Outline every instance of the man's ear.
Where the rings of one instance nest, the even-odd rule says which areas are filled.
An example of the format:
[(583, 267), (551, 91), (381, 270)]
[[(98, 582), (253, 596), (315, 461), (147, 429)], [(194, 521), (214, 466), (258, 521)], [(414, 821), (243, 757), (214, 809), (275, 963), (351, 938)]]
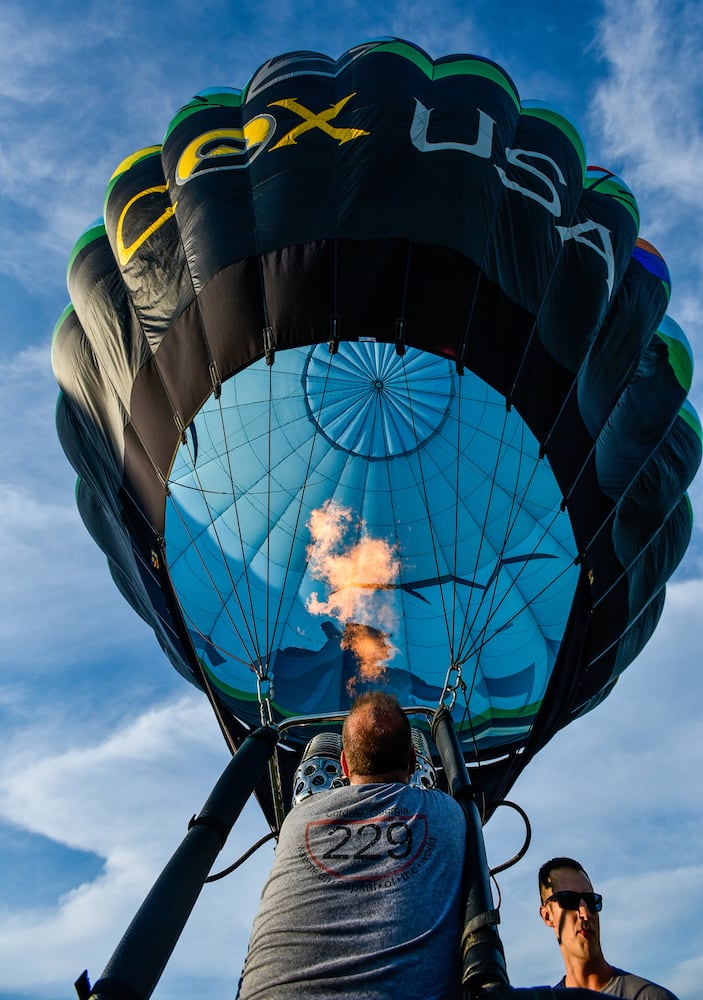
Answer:
[(345, 777), (350, 778), (350, 773), (345, 752), (346, 751), (342, 750), (340, 759), (341, 763), (342, 770)]
[(550, 927), (554, 927), (554, 923), (551, 912), (548, 906), (542, 904), (539, 909), (540, 915), (544, 923)]

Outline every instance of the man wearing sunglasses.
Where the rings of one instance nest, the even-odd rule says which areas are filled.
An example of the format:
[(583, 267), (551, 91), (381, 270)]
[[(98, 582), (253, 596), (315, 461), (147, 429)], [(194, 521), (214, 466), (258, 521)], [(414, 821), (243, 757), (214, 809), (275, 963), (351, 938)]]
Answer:
[(607, 995), (635, 1000), (677, 1000), (670, 991), (647, 980), (610, 965), (603, 956), (600, 941), (599, 913), (602, 907), (602, 896), (594, 891), (588, 875), (578, 862), (570, 858), (558, 857), (547, 862), (539, 869), (540, 914), (545, 924), (554, 930), (566, 969), (565, 975), (557, 985), (561, 987), (580, 987), (602, 992)]

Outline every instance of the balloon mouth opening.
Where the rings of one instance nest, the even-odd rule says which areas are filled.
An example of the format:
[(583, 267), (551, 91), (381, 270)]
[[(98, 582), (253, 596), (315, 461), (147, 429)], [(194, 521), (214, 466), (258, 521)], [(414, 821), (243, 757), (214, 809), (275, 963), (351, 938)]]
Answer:
[(166, 563), (196, 653), (215, 688), (247, 721), (258, 722), (257, 684), (269, 680), (268, 701), (279, 716), (340, 711), (367, 685), (388, 686), (405, 705), (434, 704), (442, 697), (449, 663), (464, 663), (471, 727), (462, 734), (464, 744), (479, 742), (483, 751), (524, 739), (541, 704), (566, 623), (578, 574), (572, 526), (551, 468), (516, 408), (507, 410), (501, 393), (469, 371), (460, 380), (448, 359), (409, 347), (402, 356), (388, 342), (348, 341), (332, 356), (326, 344), (280, 351), (273, 369), (258, 361), (223, 383), (220, 398), (210, 397), (193, 422), (170, 471), (165, 524)]

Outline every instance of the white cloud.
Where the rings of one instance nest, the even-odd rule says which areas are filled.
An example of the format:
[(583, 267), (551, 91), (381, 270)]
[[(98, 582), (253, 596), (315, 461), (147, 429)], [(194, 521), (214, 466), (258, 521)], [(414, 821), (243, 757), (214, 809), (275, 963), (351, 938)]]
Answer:
[[(0, 913), (0, 965), (4, 990), (24, 990), (28, 967), (37, 991), (72, 981), (87, 964), (95, 981), (159, 872), (186, 834), (188, 819), (200, 810), (229, 757), (205, 698), (193, 696), (151, 711), (111, 735), (103, 742), (70, 750), (55, 756), (42, 756), (30, 762), (5, 759), (0, 777), (0, 814), (8, 822), (72, 847), (93, 852), (106, 860), (103, 873), (92, 882), (76, 887), (51, 906)], [(234, 877), (206, 886), (196, 910), (195, 926), (184, 939), (200, 957), (194, 963), (192, 950), (184, 957), (177, 950), (171, 975), (178, 977), (206, 958), (208, 974), (234, 983), (242, 962), (263, 879), (271, 860), (270, 847), (262, 860), (249, 861)], [(237, 824), (214, 869), (225, 867), (266, 830), (253, 802)]]
[(610, 149), (626, 163), (635, 189), (666, 190), (670, 210), (672, 199), (680, 200), (699, 211), (700, 164), (703, 153), (703, 137), (698, 112), (703, 83), (703, 74), (698, 51), (702, 18), (700, 5), (696, 3), (659, 4), (652, 0), (637, 0), (627, 5), (608, 0), (600, 31), (603, 56), (609, 64), (609, 76), (600, 83), (595, 91), (594, 110)]
[[(117, 11), (112, 3), (100, 2), (62, 9), (60, 18), (39, 15), (28, 5), (3, 4), (3, 57), (0, 73), (0, 215), (6, 232), (20, 232), (24, 238), (5, 241), (0, 249), (0, 268), (34, 293), (44, 285), (63, 282), (65, 263), (72, 245), (86, 226), (102, 214), (104, 192), (115, 166), (134, 150), (160, 141), (171, 114), (192, 95), (184, 75), (188, 62), (176, 45), (154, 45), (154, 37), (135, 30), (136, 8), (125, 1)], [(181, 13), (184, 22), (192, 18), (191, 10)]]
[[(590, 120), (590, 133), (599, 138), (596, 155), (602, 155), (604, 164), (619, 172), (638, 200), (642, 218), (642, 235), (653, 242), (666, 258), (672, 277), (671, 314), (679, 321), (698, 358), (690, 399), (700, 412), (703, 405), (703, 379), (700, 362), (703, 334), (700, 303), (703, 263), (699, 237), (703, 223), (700, 193), (701, 163), (703, 159), (703, 121), (699, 112), (703, 101), (703, 66), (699, 53), (703, 19), (703, 6), (687, 0), (662, 5), (654, 0), (636, 0), (628, 4), (607, 0), (597, 35), (597, 49), (607, 71), (593, 89)], [(695, 482), (691, 491), (699, 510), (702, 487)]]
[(693, 958), (686, 959), (678, 963), (676, 972), (669, 985), (678, 995), (694, 997), (698, 996), (700, 992), (700, 984), (703, 979), (703, 955), (699, 955)]
[(666, 985), (677, 992), (695, 996), (699, 986), (686, 975), (684, 967), (691, 960), (684, 956), (680, 945), (682, 934), (687, 938), (686, 956), (698, 954), (703, 958), (703, 932), (699, 929), (697, 917), (700, 893), (703, 882), (703, 868), (699, 865), (683, 866), (677, 864), (676, 860), (663, 853), (660, 866), (650, 871), (610, 880), (603, 885), (604, 896), (610, 901), (606, 912), (608, 933), (608, 953), (614, 956), (613, 961), (632, 961), (629, 956), (637, 956), (637, 973), (652, 977), (656, 975), (651, 954), (641, 943), (648, 940), (653, 931), (652, 917), (653, 909), (666, 916), (666, 920), (657, 923), (657, 947), (670, 953), (678, 953)]

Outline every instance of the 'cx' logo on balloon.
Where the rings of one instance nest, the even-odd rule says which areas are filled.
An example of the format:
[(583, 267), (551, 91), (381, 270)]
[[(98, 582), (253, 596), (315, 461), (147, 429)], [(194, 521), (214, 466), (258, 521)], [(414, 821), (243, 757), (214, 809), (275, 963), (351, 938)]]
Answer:
[(277, 106), (285, 108), (298, 115), (303, 120), (292, 129), (272, 147), (270, 151), (289, 145), (295, 145), (298, 137), (304, 133), (313, 129), (319, 129), (332, 138), (342, 144), (369, 134), (366, 130), (338, 127), (331, 124), (347, 103), (356, 94), (353, 92), (330, 107), (318, 113), (313, 112), (306, 108), (295, 99), (286, 99), (272, 102), (269, 107)]

